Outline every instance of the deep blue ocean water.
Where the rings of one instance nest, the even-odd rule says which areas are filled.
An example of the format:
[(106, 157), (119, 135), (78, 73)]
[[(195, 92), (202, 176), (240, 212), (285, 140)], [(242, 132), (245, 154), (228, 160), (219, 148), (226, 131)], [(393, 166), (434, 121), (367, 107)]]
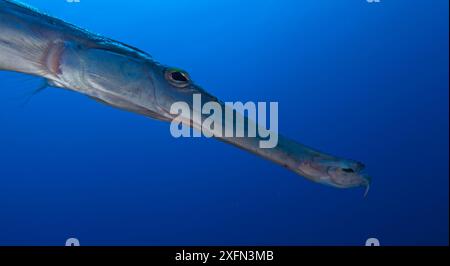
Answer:
[(87, 29), (132, 45), (148, 52), (160, 62), (188, 70), (195, 81), (211, 93), (226, 101), (279, 101), (280, 132), (305, 144), (330, 153), (363, 161), (374, 180), (368, 198), (363, 198), (363, 189), (341, 190), (313, 183), (274, 164), (226, 144), (207, 138), (175, 139), (170, 135), (168, 124), (105, 106), (76, 93), (53, 88), (36, 95), (23, 107), (24, 98), (41, 82), (20, 74), (0, 72), (0, 245), (63, 245), (68, 237), (77, 237), (83, 245), (362, 245), (370, 237), (377, 237), (383, 245), (448, 245), (449, 227), (449, 81), (449, 55), (448, 0), (383, 0), (379, 3), (369, 3), (365, 0), (245, 0), (203, 0), (153, 1), (83, 0), (79, 3), (68, 3), (63, 0), (26, 0), (28, 4)]

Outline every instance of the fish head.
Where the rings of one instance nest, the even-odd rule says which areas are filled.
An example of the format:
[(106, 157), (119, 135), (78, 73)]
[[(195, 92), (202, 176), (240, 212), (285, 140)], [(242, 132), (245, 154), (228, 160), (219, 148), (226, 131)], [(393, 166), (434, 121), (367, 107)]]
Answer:
[[(220, 102), (217, 98), (204, 90), (193, 81), (187, 71), (177, 68), (159, 65), (154, 65), (153, 68), (152, 74), (155, 90), (155, 99), (159, 113), (164, 114), (165, 117), (172, 119), (176, 116), (179, 116), (171, 110), (175, 103), (181, 103), (188, 107), (192, 112), (196, 112), (194, 105), (194, 95), (200, 95), (202, 103), (209, 102)], [(190, 118), (186, 116), (186, 119), (190, 122)]]
[[(222, 137), (221, 139), (227, 140), (237, 146), (251, 151), (264, 157), (277, 162), (286, 166), (293, 171), (314, 181), (331, 186), (341, 188), (365, 187), (367, 192), (370, 186), (371, 178), (363, 172), (364, 164), (356, 161), (340, 158), (329, 155), (310, 149), (291, 141), (281, 140), (281, 145), (270, 151), (262, 149), (256, 149), (250, 146), (251, 141), (248, 138), (241, 141), (234, 141), (240, 138), (226, 138)], [(152, 75), (155, 88), (155, 97), (159, 113), (172, 120), (176, 115), (178, 118), (182, 115), (172, 113), (171, 109), (174, 103), (181, 102), (187, 106), (195, 114), (193, 98), (194, 94), (201, 95), (202, 102), (216, 102), (223, 105), (218, 99), (194, 83), (187, 72), (177, 68), (155, 65), (153, 68)], [(184, 123), (198, 128), (189, 112), (189, 117), (184, 117)], [(284, 158), (283, 162), (280, 162), (280, 158)]]

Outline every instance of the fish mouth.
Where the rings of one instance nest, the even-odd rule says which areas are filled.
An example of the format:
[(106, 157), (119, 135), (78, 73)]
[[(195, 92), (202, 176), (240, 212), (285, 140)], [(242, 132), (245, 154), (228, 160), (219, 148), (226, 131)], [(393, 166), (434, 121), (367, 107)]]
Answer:
[(371, 184), (372, 180), (371, 176), (368, 174), (362, 164), (359, 165), (361, 166), (353, 168), (349, 168), (329, 167), (327, 174), (331, 178), (332, 186), (340, 188), (363, 187), (365, 188), (364, 198), (366, 197), (370, 189)]

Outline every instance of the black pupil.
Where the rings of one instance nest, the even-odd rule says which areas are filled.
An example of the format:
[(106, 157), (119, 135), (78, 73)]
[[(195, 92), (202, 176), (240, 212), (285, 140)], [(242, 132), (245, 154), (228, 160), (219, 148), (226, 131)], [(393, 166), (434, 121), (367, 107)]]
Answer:
[(347, 173), (352, 173), (355, 171), (353, 169), (349, 168), (343, 168), (342, 170)]
[(180, 72), (174, 72), (170, 74), (172, 75), (171, 76), (173, 80), (183, 82), (187, 82), (188, 80), (184, 74)]

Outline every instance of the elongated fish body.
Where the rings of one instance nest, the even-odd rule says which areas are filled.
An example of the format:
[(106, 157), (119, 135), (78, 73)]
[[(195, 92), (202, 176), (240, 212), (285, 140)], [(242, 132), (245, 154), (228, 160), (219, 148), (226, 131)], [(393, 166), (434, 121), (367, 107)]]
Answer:
[[(176, 102), (184, 102), (193, 107), (193, 94), (201, 95), (205, 102), (215, 101), (225, 108), (222, 102), (193, 83), (186, 72), (159, 64), (148, 54), (134, 47), (97, 35), (13, 1), (0, 0), (0, 70), (16, 71), (45, 78), (50, 85), (79, 92), (106, 104), (163, 121), (170, 121), (176, 117), (170, 111), (172, 104)], [(278, 145), (270, 149), (261, 149), (259, 145), (261, 137), (219, 137), (219, 139), (279, 164), (298, 174), (317, 182), (335, 187), (344, 188), (363, 186), (369, 188), (370, 178), (361, 172), (364, 167), (361, 163), (328, 155), (307, 147), (299, 143), (278, 135)], [(195, 128), (200, 128), (202, 124), (187, 116), (184, 123)], [(202, 116), (201, 120), (207, 119)]]
[[(0, 69), (15, 71), (43, 77), (47, 79), (51, 85), (77, 91), (106, 102), (114, 101), (120, 107), (138, 112), (149, 112), (138, 105), (127, 101), (127, 94), (136, 94), (134, 98), (149, 106), (154, 104), (154, 90), (145, 89), (152, 86), (151, 79), (138, 78), (140, 73), (150, 73), (151, 58), (148, 54), (126, 45), (91, 33), (75, 26), (36, 11), (14, 2), (1, 0), (0, 5)], [(102, 87), (109, 87), (104, 91)], [(137, 79), (132, 79), (134, 74)], [(96, 76), (101, 73), (102, 77)], [(113, 82), (114, 86), (108, 85)]]

